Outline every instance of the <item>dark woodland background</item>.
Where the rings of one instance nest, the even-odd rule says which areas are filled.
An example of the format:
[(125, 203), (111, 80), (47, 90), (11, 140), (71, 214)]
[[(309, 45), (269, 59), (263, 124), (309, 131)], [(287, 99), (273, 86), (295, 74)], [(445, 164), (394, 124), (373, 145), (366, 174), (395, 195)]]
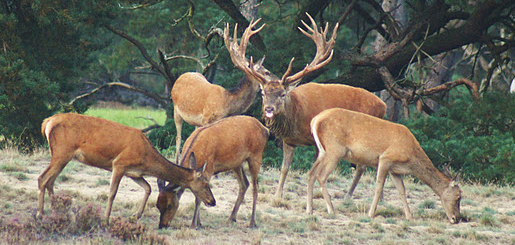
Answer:
[[(178, 75), (188, 71), (200, 71), (212, 82), (228, 88), (236, 86), (243, 75), (231, 62), (220, 33), (226, 23), (238, 24), (241, 32), (254, 17), (267, 25), (252, 40), (247, 53), (257, 59), (266, 55), (264, 65), (275, 74), (283, 74), (291, 58), (296, 57), (294, 69), (299, 70), (314, 57), (315, 48), (312, 42), (297, 30), (309, 12), (321, 27), (327, 22), (331, 25), (340, 24), (333, 59), (328, 65), (302, 82), (339, 83), (362, 87), (375, 92), (389, 104), (388, 119), (407, 124), (437, 167), (449, 166), (456, 171), (461, 171), (467, 179), (500, 183), (515, 183), (515, 98), (510, 91), (515, 75), (513, 62), (515, 41), (515, 2), (511, 0), (277, 0), (268, 1), (244, 0), (154, 1), (4, 0), (0, 2), (0, 145), (13, 144), (27, 152), (44, 142), (40, 134), (40, 125), (43, 119), (55, 113), (69, 111), (83, 112), (97, 100), (111, 100), (133, 105), (164, 108), (169, 118), (173, 118), (169, 91)], [(171, 120), (149, 133), (149, 137), (158, 148), (166, 148), (174, 137), (175, 129)], [(297, 152), (294, 160), (296, 168), (309, 168), (313, 160), (314, 149)], [(272, 138), (267, 149), (265, 163), (278, 167), (282, 157)], [(261, 119), (261, 103), (258, 99), (247, 113)]]

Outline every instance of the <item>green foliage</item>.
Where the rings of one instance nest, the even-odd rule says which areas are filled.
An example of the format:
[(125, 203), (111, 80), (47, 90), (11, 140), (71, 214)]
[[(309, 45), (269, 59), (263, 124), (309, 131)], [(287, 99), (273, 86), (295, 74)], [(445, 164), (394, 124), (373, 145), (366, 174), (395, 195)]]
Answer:
[[(174, 122), (172, 119), (168, 119), (163, 126), (157, 129), (151, 131), (147, 136), (151, 142), (156, 148), (163, 149), (167, 149), (172, 146), (175, 147), (175, 138), (177, 134)], [(188, 124), (184, 122), (182, 129), (182, 136), (183, 142), (195, 129), (195, 127)]]
[(410, 128), (435, 166), (440, 167), (448, 165), (453, 169), (462, 171), (463, 177), (473, 180), (503, 184), (515, 183), (515, 144), (514, 140), (515, 132), (515, 95), (496, 92), (488, 92), (477, 104), (469, 96), (458, 95), (447, 106), (440, 109), (435, 115), (429, 116), (418, 115), (404, 123)]
[(76, 79), (80, 72), (90, 61), (90, 53), (98, 48), (90, 25), (85, 24), (90, 18), (100, 19), (105, 13), (105, 4), (100, 3), (93, 5), (78, 1), (8, 1), (0, 6), (0, 38), (3, 49), (0, 58), (0, 136), (0, 145), (10, 141), (24, 149), (33, 149), (34, 143), (43, 142), (40, 133), (40, 125), (44, 118), (49, 116), (60, 109), (60, 100), (65, 100), (74, 89)]

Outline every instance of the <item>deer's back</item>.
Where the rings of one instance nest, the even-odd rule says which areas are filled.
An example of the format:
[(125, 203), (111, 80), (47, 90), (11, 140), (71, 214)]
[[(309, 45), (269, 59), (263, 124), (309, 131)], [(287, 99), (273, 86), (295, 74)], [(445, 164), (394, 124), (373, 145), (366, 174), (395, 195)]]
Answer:
[(71, 113), (55, 115), (45, 120), (42, 130), (45, 134), (49, 143), (52, 154), (72, 154), (80, 161), (89, 165), (94, 165), (103, 168), (110, 169), (112, 161), (121, 153), (125, 151), (134, 155), (135, 162), (142, 154), (140, 153), (148, 149), (148, 142), (140, 130), (122, 125), (111, 121), (99, 118)]
[(291, 93), (296, 99), (299, 106), (295, 106), (297, 111), (294, 115), (292, 120), (296, 121), (299, 128), (298, 133), (300, 134), (290, 137), (285, 137), (286, 142), (294, 145), (298, 144), (311, 145), (315, 143), (311, 135), (310, 123), (313, 118), (324, 110), (332, 108), (341, 108), (360, 112), (371, 115), (376, 117), (383, 118), (386, 112), (386, 104), (378, 97), (374, 94), (364, 89), (340, 84), (329, 84), (307, 83), (295, 88)]
[(376, 167), (379, 158), (383, 157), (387, 157), (389, 161), (399, 163), (406, 162), (413, 157), (418, 157), (421, 150), (420, 145), (408, 128), (403, 125), (391, 122), (361, 113), (343, 109), (335, 108), (321, 113), (314, 118), (312, 122), (312, 130), (316, 132), (317, 137), (325, 150), (334, 154), (342, 154), (341, 157), (346, 154), (345, 158), (350, 161)]
[[(183, 155), (186, 154), (189, 158), (189, 152), (194, 152), (197, 162), (198, 167), (202, 166), (205, 162), (211, 162), (217, 165), (215, 173), (228, 170), (240, 165), (243, 161), (251, 156), (259, 155), (263, 153), (268, 136), (268, 131), (257, 119), (247, 116), (233, 116), (218, 121), (205, 127), (196, 129), (186, 141), (183, 150)], [(183, 163), (188, 163), (188, 157)], [(188, 150), (191, 144), (191, 151)]]
[(175, 82), (171, 92), (171, 97), (175, 107), (176, 107), (183, 113), (195, 115), (202, 115), (204, 108), (216, 109), (217, 108), (222, 108), (226, 107), (222, 103), (221, 97), (225, 96), (226, 90), (221, 86), (209, 83), (205, 77), (199, 73), (189, 72), (180, 76)]

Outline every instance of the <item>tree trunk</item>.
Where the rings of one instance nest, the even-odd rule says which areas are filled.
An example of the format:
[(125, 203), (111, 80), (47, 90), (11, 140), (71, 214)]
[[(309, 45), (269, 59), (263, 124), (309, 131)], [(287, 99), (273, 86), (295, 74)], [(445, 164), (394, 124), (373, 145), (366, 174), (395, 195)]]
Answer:
[(258, 8), (257, 7), (257, 0), (240, 0), (240, 11), (245, 18), (249, 21), (252, 21), (253, 19), (257, 19)]
[[(383, 0), (382, 8), (386, 12), (392, 11), (391, 14), (394, 19), (398, 24), (400, 28), (404, 28), (408, 22), (408, 18), (407, 13), (405, 9), (405, 0)], [(387, 105), (387, 119), (396, 123), (399, 119), (401, 111), (401, 102), (394, 99), (386, 89), (380, 92), (380, 97)], [(375, 42), (376, 52), (380, 50), (386, 46), (387, 42), (381, 35), (377, 35)]]
[[(457, 52), (451, 51), (446, 53), (436, 56), (435, 61), (428, 61), (435, 64), (430, 64), (429, 67), (434, 67), (434, 69), (431, 69), (424, 79), (424, 88), (427, 89), (443, 84), (445, 82), (450, 81), (453, 73), (452, 67), (456, 64)], [(439, 104), (435, 101), (431, 99), (428, 99), (424, 101), (430, 111), (434, 112), (439, 109)]]

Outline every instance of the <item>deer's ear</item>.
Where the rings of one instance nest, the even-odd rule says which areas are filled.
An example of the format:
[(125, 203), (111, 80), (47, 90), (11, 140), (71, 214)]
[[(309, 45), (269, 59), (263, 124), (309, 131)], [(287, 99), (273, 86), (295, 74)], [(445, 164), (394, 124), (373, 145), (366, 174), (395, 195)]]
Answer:
[(203, 166), (202, 169), (202, 171), (200, 172), (204, 173), (207, 165), (207, 161), (206, 161)]
[(300, 82), (302, 80), (298, 80), (298, 81), (288, 84), (283, 85), (285, 90), (287, 91), (287, 93), (291, 92), (291, 90), (292, 90), (297, 87), (297, 86)]
[(196, 158), (194, 153), (192, 152), (190, 155), (189, 160), (191, 170), (192, 169), (196, 169), (196, 162), (197, 164)]
[(254, 68), (256, 71), (260, 69), (263, 65), (264, 59), (265, 61), (265, 56), (262, 57), (262, 58), (257, 61), (254, 65)]

